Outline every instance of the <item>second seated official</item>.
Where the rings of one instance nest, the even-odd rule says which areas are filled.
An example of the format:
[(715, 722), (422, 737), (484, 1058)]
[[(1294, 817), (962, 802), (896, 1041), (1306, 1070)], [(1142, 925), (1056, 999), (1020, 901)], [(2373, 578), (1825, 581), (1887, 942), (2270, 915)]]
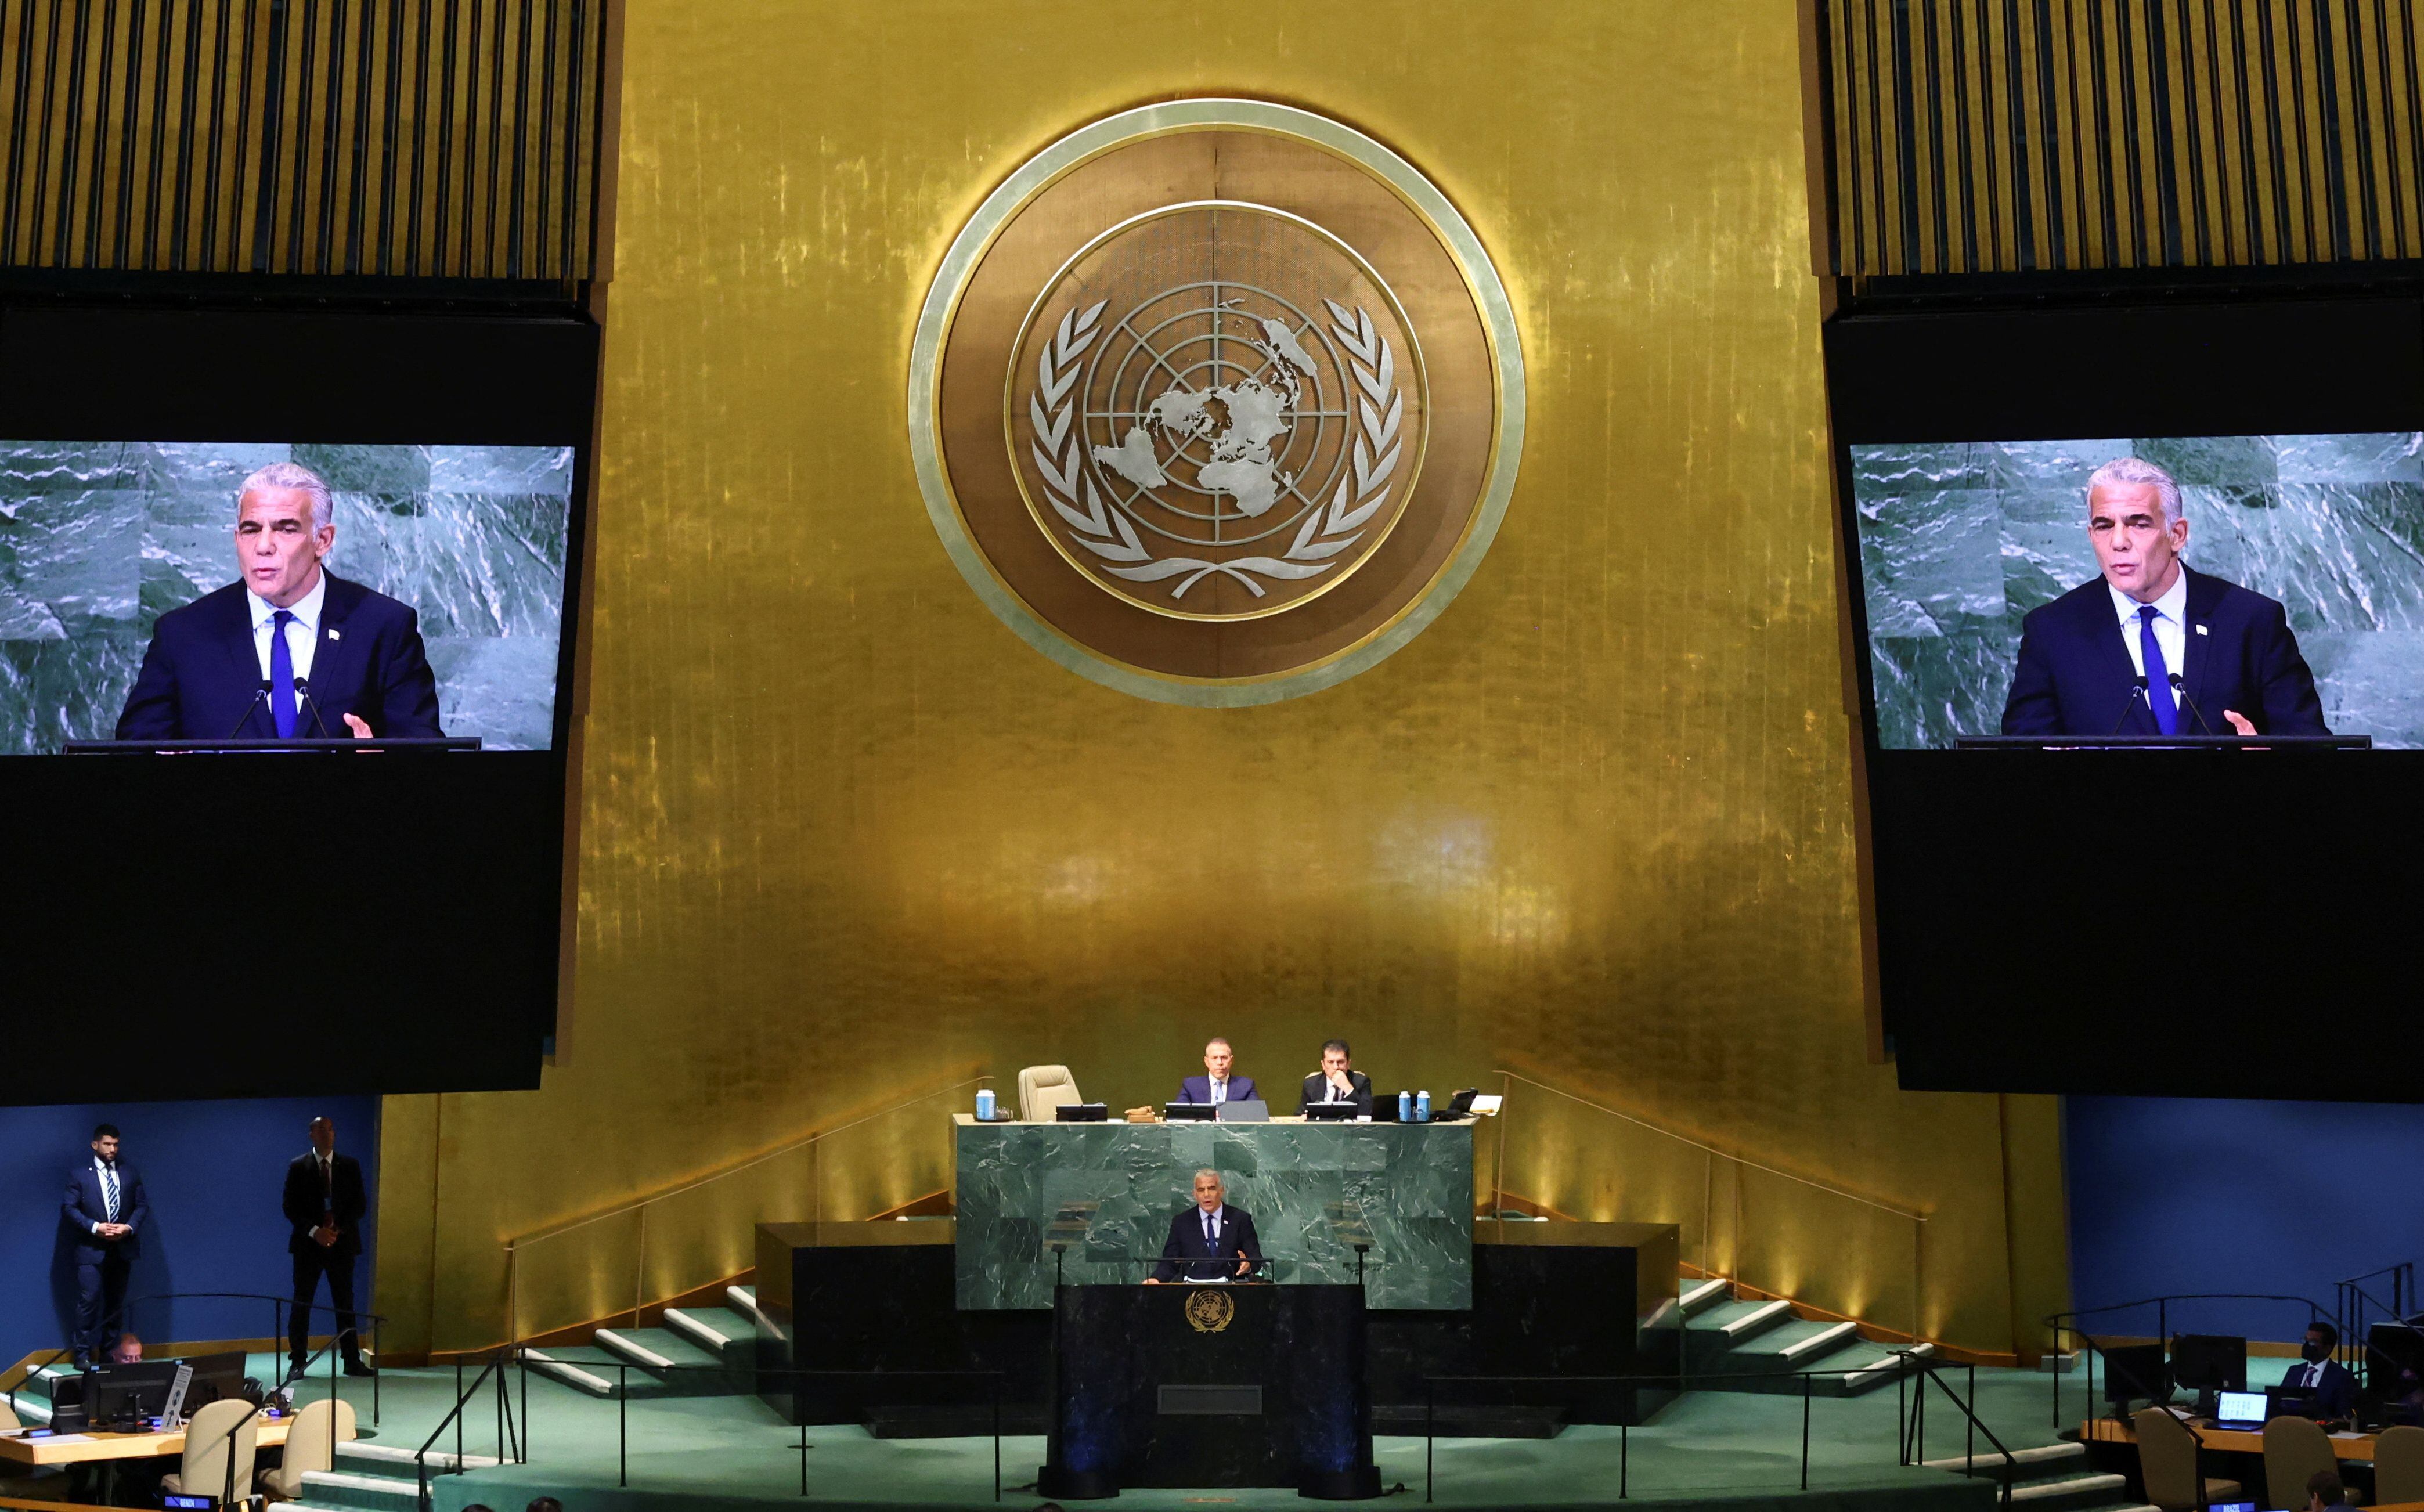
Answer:
[(1345, 1039), (1332, 1039), (1324, 1042), (1321, 1052), (1321, 1071), (1305, 1078), (1300, 1110), (1300, 1114), (1317, 1104), (1353, 1104), (1356, 1117), (1371, 1117), (1374, 1104), (1370, 1077), (1351, 1069), (1351, 1052)]

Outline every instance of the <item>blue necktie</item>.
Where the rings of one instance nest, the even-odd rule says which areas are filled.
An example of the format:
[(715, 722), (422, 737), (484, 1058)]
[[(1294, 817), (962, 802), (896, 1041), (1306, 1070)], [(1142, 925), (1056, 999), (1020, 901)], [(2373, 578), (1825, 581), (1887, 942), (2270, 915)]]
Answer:
[(297, 707), (292, 654), (284, 632), (286, 626), (296, 618), (290, 611), (279, 609), (274, 613), (271, 656), (271, 707), (279, 739), (292, 739), (297, 726)]
[(120, 1202), (119, 1186), (114, 1165), (105, 1165), (103, 1170), (104, 1195), (104, 1221), (117, 1222)]
[(1204, 1228), (1207, 1252), (1218, 1254), (1218, 1238), (1215, 1226), (1215, 1218), (1209, 1214), (1204, 1214)]
[(2148, 686), (2150, 704), (2159, 731), (2167, 736), (2177, 734), (2178, 724), (2176, 702), (2169, 679), (2170, 675), (2153, 627), (2159, 611), (2153, 606), (2146, 605), (2140, 608), (2142, 651)]

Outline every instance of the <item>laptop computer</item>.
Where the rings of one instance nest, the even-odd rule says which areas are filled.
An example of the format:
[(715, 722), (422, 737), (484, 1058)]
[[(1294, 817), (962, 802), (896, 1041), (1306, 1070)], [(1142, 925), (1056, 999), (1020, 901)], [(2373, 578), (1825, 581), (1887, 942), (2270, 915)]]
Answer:
[(1211, 1121), (1216, 1117), (1217, 1106), (1209, 1103), (1172, 1102), (1164, 1105), (1163, 1114), (1165, 1122)]
[(2242, 1431), (2261, 1431), (2267, 1419), (2268, 1402), (2266, 1393), (2221, 1391), (2215, 1393), (2214, 1425), (2219, 1428)]
[(1358, 1109), (1354, 1103), (1314, 1103), (1303, 1106), (1303, 1117), (1309, 1121), (1348, 1121), (1357, 1116)]
[(1217, 1121), (1222, 1122), (1268, 1122), (1270, 1119), (1267, 1104), (1260, 1100), (1237, 1100), (1217, 1105)]

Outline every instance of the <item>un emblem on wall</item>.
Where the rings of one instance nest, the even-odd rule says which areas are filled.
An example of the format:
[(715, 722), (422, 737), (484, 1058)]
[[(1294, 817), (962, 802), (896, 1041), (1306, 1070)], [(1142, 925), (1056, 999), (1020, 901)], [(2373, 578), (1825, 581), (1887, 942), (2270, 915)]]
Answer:
[(1379, 661), (1431, 621), (1471, 575), (1491, 542), (1512, 489), (1523, 428), (1523, 366), (1509, 306), (1477, 238), (1434, 186), (1389, 150), (1325, 117), (1250, 101), (1196, 101), (1127, 112), (1053, 144), (992, 194), (953, 244), (930, 292), (912, 350), (911, 440), (928, 512), (960, 572), (997, 616), (1038, 649), (1099, 682), (1167, 702), (1256, 704), (1325, 687)]
[(1035, 521), (1078, 570), (1146, 611), (1188, 619), (1244, 619), (1282, 613), (1346, 581), (1386, 541), (1419, 474), (1426, 413), (1419, 349), (1408, 320), (1378, 276), (1346, 245), (1313, 224), (1266, 206), (1220, 202), (1176, 206), (1114, 228), (1081, 251), (1043, 294), (1012, 363), (1011, 444), (1026, 446), (1018, 474)]

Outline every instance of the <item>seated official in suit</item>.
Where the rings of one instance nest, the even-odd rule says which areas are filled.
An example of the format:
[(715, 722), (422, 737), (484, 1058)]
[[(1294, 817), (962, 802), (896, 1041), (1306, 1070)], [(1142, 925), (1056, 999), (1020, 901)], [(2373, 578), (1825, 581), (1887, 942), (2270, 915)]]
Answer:
[(77, 1281), (75, 1329), (71, 1343), (72, 1362), (77, 1370), (107, 1360), (121, 1327), (128, 1273), (140, 1249), (140, 1232), (149, 1211), (140, 1176), (121, 1156), (121, 1137), (116, 1125), (103, 1122), (93, 1130), (90, 1158), (70, 1170), (61, 1215), (71, 1232)]
[(1219, 1104), (1257, 1100), (1258, 1094), (1252, 1078), (1233, 1074), (1234, 1052), (1226, 1039), (1215, 1038), (1205, 1045), (1204, 1059), (1206, 1074), (1184, 1076), (1176, 1102), (1195, 1104)]
[(324, 561), (335, 541), (330, 490), (311, 470), (290, 462), (263, 467), (246, 479), (239, 491), (234, 540), (242, 580), (160, 616), (115, 731), (120, 740), (433, 737), (442, 735), (435, 681), (412, 608), (326, 571)]
[(2132, 457), (2107, 462), (2091, 476), (2087, 489), (2088, 531), (2102, 576), (2028, 613), (2001, 728), (2005, 735), (2328, 735), (2317, 689), (2279, 601), (2185, 566), (2178, 556), (2191, 535), (2177, 483), (2156, 464)]
[(2307, 1328), (2301, 1351), (2301, 1362), (2290, 1367), (2280, 1382), (2282, 1389), (2310, 1393), (2316, 1397), (2318, 1417), (2343, 1418), (2354, 1409), (2357, 1388), (2352, 1372), (2330, 1357), (2339, 1341), (2336, 1326), (2320, 1320)]
[(1226, 1204), (1224, 1186), (1217, 1171), (1207, 1169), (1197, 1171), (1193, 1181), (1194, 1206), (1173, 1216), (1160, 1264), (1147, 1284), (1190, 1280), (1232, 1279), (1250, 1275), (1262, 1264), (1259, 1244), (1252, 1219), (1244, 1210)]
[(1369, 1076), (1351, 1070), (1351, 1053), (1348, 1042), (1342, 1039), (1326, 1040), (1321, 1050), (1321, 1071), (1304, 1079), (1300, 1113), (1316, 1104), (1350, 1103), (1356, 1106), (1356, 1117), (1370, 1117), (1374, 1106)]

